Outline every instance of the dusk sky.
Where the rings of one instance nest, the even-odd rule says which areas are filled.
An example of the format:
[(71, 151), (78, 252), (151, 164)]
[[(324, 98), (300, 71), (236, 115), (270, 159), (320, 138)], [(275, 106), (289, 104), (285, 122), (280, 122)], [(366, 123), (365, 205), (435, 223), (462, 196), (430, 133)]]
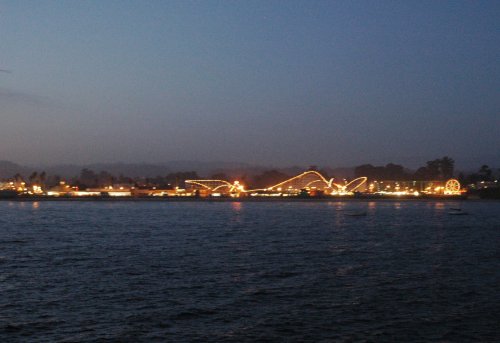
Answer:
[(475, 168), (484, 163), (500, 167), (500, 1), (105, 1), (0, 1), (0, 159), (27, 164), (115, 162), (139, 162), (162, 163), (172, 160), (231, 161), (274, 166), (307, 165), (312, 164), (335, 167), (394, 162), (413, 167), (446, 155), (455, 159), (458, 167)]

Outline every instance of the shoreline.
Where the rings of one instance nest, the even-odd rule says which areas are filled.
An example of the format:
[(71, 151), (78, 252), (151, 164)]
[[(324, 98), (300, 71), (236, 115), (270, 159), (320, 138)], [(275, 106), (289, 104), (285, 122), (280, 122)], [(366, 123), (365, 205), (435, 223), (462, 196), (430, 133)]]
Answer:
[(222, 202), (346, 202), (368, 202), (375, 201), (379, 202), (406, 201), (416, 201), (421, 202), (444, 201), (448, 202), (457, 201), (465, 201), (469, 202), (484, 201), (500, 201), (500, 199), (490, 199), (453, 197), (429, 197), (413, 198), (403, 197), (399, 198), (363, 197), (313, 198), (289, 197), (280, 197), (258, 198), (254, 197), (226, 198), (209, 198), (179, 197), (87, 197), (79, 197), (81, 198), (71, 197), (16, 197), (12, 198), (0, 198), (0, 201), (25, 202), (118, 202), (207, 202), (211, 203)]

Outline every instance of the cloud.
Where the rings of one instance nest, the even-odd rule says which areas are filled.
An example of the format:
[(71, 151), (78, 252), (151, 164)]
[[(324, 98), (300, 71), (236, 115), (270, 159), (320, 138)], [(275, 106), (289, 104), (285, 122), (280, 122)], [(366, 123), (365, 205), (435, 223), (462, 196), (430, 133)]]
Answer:
[(0, 104), (4, 103), (19, 104), (24, 104), (34, 106), (53, 106), (52, 102), (49, 98), (33, 94), (18, 91), (0, 87)]

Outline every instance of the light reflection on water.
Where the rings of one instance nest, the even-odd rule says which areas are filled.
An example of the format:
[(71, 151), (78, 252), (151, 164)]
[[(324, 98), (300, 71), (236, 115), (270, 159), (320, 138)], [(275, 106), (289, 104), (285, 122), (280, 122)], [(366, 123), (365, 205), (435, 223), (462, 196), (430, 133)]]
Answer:
[(237, 212), (241, 211), (242, 207), (242, 203), (237, 201), (233, 201), (235, 202), (231, 202), (232, 209)]
[(434, 204), (434, 208), (437, 210), (441, 210), (445, 208), (445, 203), (443, 202), (436, 201)]

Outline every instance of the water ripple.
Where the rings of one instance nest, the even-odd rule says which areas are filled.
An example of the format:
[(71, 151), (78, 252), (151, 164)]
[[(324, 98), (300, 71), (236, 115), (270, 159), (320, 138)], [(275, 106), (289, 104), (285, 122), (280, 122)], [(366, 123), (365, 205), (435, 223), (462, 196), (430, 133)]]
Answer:
[[(62, 202), (39, 202), (37, 208), (14, 202), (0, 202), (0, 341), (70, 342), (137, 342), (192, 341), (196, 342), (299, 341), (325, 342), (338, 341), (372, 342), (377, 341), (447, 341), (494, 342), (500, 337), (498, 321), (500, 317), (498, 283), (500, 276), (500, 204), (496, 202), (469, 202), (462, 204), (471, 216), (449, 216), (446, 209), (460, 204), (427, 201), (413, 202), (360, 202), (241, 203), (149, 202), (82, 202), (77, 204)], [(369, 215), (359, 218), (346, 216), (345, 211), (366, 211)]]

